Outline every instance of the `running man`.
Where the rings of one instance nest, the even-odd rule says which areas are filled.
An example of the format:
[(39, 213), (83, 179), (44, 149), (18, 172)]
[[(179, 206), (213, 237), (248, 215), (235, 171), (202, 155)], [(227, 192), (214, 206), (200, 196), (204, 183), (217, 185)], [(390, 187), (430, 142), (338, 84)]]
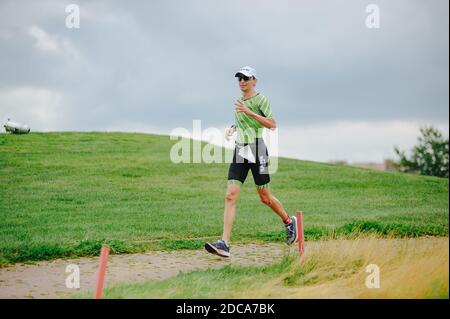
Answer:
[(284, 222), (286, 230), (286, 243), (290, 245), (297, 241), (296, 217), (287, 215), (280, 201), (271, 193), (269, 188), (270, 178), (268, 170), (268, 152), (261, 134), (264, 128), (275, 129), (276, 123), (273, 117), (271, 106), (267, 98), (260, 93), (255, 91), (257, 80), (256, 70), (251, 67), (247, 66), (240, 69), (235, 75), (238, 80), (239, 87), (242, 92), (242, 97), (235, 104), (235, 124), (226, 130), (226, 138), (228, 139), (237, 131), (236, 147), (234, 151), (233, 160), (229, 167), (227, 193), (225, 198), (224, 221), (222, 239), (216, 242), (205, 244), (205, 248), (208, 252), (224, 257), (230, 257), (230, 246), (231, 232), (235, 217), (236, 207), (240, 189), (246, 178), (249, 170), (251, 170), (261, 202), (270, 207)]

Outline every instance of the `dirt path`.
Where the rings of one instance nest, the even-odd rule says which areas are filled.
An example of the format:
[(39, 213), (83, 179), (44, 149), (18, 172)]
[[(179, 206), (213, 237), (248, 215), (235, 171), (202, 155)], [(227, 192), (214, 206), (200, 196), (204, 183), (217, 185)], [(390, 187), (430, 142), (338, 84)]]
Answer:
[[(186, 250), (149, 252), (140, 254), (116, 255), (110, 255), (106, 274), (105, 287), (110, 287), (123, 283), (137, 283), (152, 280), (158, 280), (177, 275), (181, 271), (186, 272), (198, 269), (219, 268), (229, 264), (234, 265), (258, 265), (276, 263), (285, 255), (289, 253), (289, 247), (279, 244), (267, 244), (261, 245), (251, 244), (249, 245), (234, 245), (231, 258), (227, 259), (212, 255), (203, 250)], [(0, 269), (0, 298), (66, 298), (73, 294), (95, 290), (96, 280), (99, 258), (90, 258), (63, 259), (41, 262), (34, 265), (17, 264), (11, 267)], [(80, 270), (80, 288), (74, 288), (70, 289), (66, 287), (66, 278), (71, 274), (65, 270), (70, 263), (78, 266)]]

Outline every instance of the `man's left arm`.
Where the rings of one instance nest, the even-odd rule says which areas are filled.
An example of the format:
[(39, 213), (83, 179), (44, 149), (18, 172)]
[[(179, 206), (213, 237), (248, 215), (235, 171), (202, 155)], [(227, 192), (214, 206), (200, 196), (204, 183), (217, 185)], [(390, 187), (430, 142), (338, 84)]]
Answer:
[(276, 128), (276, 124), (275, 120), (272, 116), (268, 117), (265, 117), (255, 113), (248, 108), (245, 104), (238, 100), (235, 104), (236, 108), (234, 109), (239, 112), (243, 112), (249, 116), (250, 116), (260, 123), (262, 125), (267, 128), (271, 129), (275, 129)]

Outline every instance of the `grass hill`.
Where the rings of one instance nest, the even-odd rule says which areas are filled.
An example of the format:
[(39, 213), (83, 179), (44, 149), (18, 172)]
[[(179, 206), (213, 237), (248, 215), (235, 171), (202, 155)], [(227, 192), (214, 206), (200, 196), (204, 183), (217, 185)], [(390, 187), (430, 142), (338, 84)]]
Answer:
[[(0, 134), (0, 265), (22, 261), (29, 261), (71, 256), (97, 255), (102, 242), (110, 244), (115, 254), (153, 249), (199, 248), (208, 239), (217, 239), (221, 233), (228, 164), (175, 164), (170, 161), (170, 150), (175, 141), (171, 141), (168, 136), (124, 133), (88, 133), (57, 132), (22, 135)], [(272, 190), (288, 212), (304, 211), (306, 240), (341, 237), (350, 238), (362, 232), (391, 237), (448, 236), (448, 179), (410, 175), (392, 172), (382, 172), (343, 166), (280, 158), (277, 175), (272, 176)], [(260, 203), (250, 174), (241, 192), (233, 236), (234, 242), (283, 241), (284, 228), (276, 215), (267, 207)]]

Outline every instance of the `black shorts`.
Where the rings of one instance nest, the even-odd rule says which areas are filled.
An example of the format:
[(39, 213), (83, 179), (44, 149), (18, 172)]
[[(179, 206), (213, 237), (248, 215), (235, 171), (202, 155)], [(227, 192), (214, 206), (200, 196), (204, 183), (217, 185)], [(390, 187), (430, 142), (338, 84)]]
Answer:
[[(270, 179), (268, 165), (269, 160), (268, 151), (263, 139), (261, 138), (257, 138), (255, 143), (247, 144), (237, 144), (234, 151), (233, 160), (229, 168), (228, 181), (236, 180), (243, 184), (248, 174), (251, 169), (254, 181), (257, 186), (264, 186), (270, 183)], [(253, 155), (254, 163), (239, 155), (239, 151), (244, 147), (249, 147)]]

